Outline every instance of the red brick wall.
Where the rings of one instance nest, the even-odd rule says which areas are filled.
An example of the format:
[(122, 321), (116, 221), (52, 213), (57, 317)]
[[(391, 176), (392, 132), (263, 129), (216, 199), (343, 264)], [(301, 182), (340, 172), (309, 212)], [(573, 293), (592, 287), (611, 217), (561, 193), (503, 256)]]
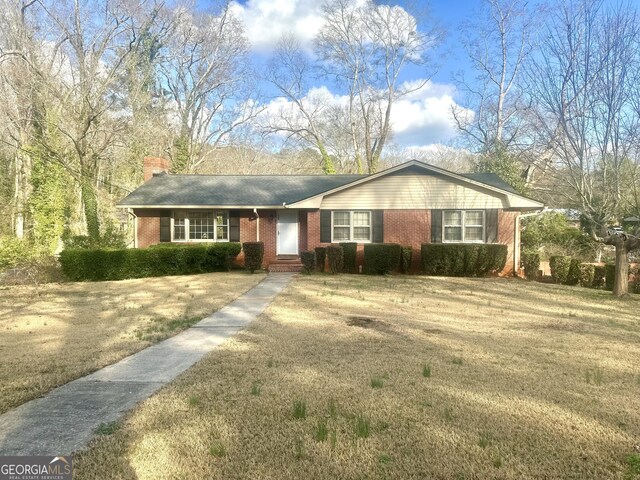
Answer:
[[(413, 246), (412, 268), (414, 272), (420, 272), (420, 244), (430, 242), (431, 232), (430, 210), (384, 210), (384, 242)], [(329, 245), (320, 241), (320, 210), (299, 211), (299, 251), (312, 250), (316, 247)], [(264, 265), (266, 266), (276, 259), (276, 248), (277, 212), (273, 210), (259, 210), (260, 220), (260, 240), (265, 243)], [(145, 247), (159, 242), (159, 210), (144, 210), (136, 209), (135, 212), (138, 217), (138, 247)], [(511, 275), (513, 271), (515, 219), (519, 212), (505, 212), (500, 209), (498, 218), (499, 226), (499, 243), (508, 245), (508, 256), (506, 265), (502, 275)], [(251, 210), (241, 210), (240, 215), (240, 242), (256, 241), (257, 222)], [(362, 266), (364, 245), (359, 243), (356, 262)], [(238, 258), (239, 263), (243, 263), (243, 253)]]
[(430, 210), (384, 210), (384, 242), (389, 243), (398, 243), (404, 246), (412, 246), (413, 250), (412, 259), (412, 268), (415, 273), (421, 271), (420, 258), (421, 243), (429, 243), (431, 238), (431, 214)]
[(307, 211), (301, 210), (299, 212), (299, 252), (303, 252), (308, 250), (307, 243)]
[[(402, 245), (413, 247), (412, 265), (413, 273), (421, 271), (420, 256), (421, 244), (431, 242), (431, 225), (430, 210), (384, 210), (384, 243), (398, 243)], [(499, 209), (498, 226), (499, 230), (498, 235), (500, 244), (507, 244), (508, 252), (506, 266), (500, 275), (511, 275), (513, 271), (513, 263), (515, 219), (519, 212), (505, 212)], [(308, 212), (307, 249), (311, 250), (318, 246), (326, 246), (328, 243), (320, 243), (320, 210)], [(363, 265), (363, 258), (364, 244), (358, 244), (357, 265)]]
[(135, 208), (134, 213), (137, 217), (137, 245), (140, 249), (151, 245), (159, 243), (160, 229), (160, 219), (159, 221), (160, 210), (136, 209)]
[(515, 230), (515, 220), (520, 212), (515, 212), (499, 210), (498, 213), (498, 243), (507, 245), (507, 260), (505, 265), (505, 269), (501, 272), (501, 276), (513, 275), (514, 271), (514, 252)]
[(260, 217), (260, 241), (264, 242), (264, 254), (263, 265), (266, 266), (276, 259), (276, 239), (277, 219), (276, 210), (259, 210)]

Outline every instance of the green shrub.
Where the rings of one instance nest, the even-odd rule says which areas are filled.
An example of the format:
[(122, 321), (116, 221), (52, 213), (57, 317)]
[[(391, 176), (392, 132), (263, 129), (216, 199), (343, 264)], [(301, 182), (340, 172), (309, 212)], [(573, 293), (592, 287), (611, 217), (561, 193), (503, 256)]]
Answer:
[(594, 268), (594, 277), (593, 281), (592, 288), (603, 288), (606, 272), (605, 266), (597, 265)]
[(611, 291), (613, 290), (615, 279), (615, 265), (613, 264), (606, 264), (605, 267), (605, 289)]
[(596, 267), (591, 264), (584, 264), (580, 266), (580, 285), (587, 288), (593, 288), (594, 286), (595, 271)]
[(213, 243), (191, 246), (176, 244), (172, 247), (135, 249), (65, 249), (60, 256), (60, 262), (63, 272), (68, 279), (75, 281), (93, 281), (120, 280), (130, 278), (139, 278), (155, 276), (191, 274), (229, 270), (232, 261), (240, 252), (240, 243)]
[(323, 272), (325, 271), (325, 263), (327, 250), (326, 247), (316, 247), (315, 249), (316, 259), (316, 263), (318, 271)]
[(507, 253), (507, 246), (496, 244), (422, 244), (421, 251), (421, 258), (423, 270), (427, 275), (436, 275), (466, 277), (480, 277), (492, 273), (499, 272), (505, 268)]
[(301, 256), (301, 261), (303, 265), (303, 270), (305, 274), (310, 274), (314, 271), (315, 265), (315, 251), (306, 251), (301, 253), (300, 258)]
[(15, 237), (5, 236), (7, 237), (0, 237), (0, 271), (16, 267), (28, 263), (41, 256), (41, 253), (34, 244), (25, 239), (21, 240)]
[(631, 293), (635, 293), (636, 294), (640, 293), (640, 270), (637, 266), (636, 268), (630, 269), (631, 278), (630, 279), (629, 289)]
[(573, 285), (571, 286), (577, 285), (580, 281), (581, 269), (580, 271), (581, 263), (579, 259), (572, 258), (570, 262), (570, 266), (568, 272), (566, 283), (568, 285)]
[(565, 284), (568, 278), (571, 261), (571, 257), (567, 256), (551, 256), (550, 259), (550, 265), (551, 275), (555, 282), (555, 283)]
[(244, 260), (245, 268), (249, 270), (252, 273), (262, 268), (263, 259), (264, 255), (264, 242), (245, 242), (241, 245), (244, 252)]
[(356, 263), (357, 247), (357, 243), (353, 242), (342, 242), (339, 244), (343, 249), (343, 272), (348, 273), (356, 273)]
[(401, 269), (402, 273), (406, 274), (410, 273), (411, 268), (412, 264), (412, 258), (413, 250), (411, 246), (402, 246), (401, 249)]
[(329, 269), (330, 273), (335, 274), (341, 272), (343, 269), (344, 261), (344, 257), (343, 248), (338, 245), (332, 244), (327, 247), (326, 251), (328, 259)]
[(400, 267), (401, 261), (401, 253), (402, 247), (398, 244), (392, 243), (372, 244), (364, 244), (364, 273), (371, 274), (384, 275), (396, 270)]
[(537, 279), (540, 268), (540, 255), (537, 253), (522, 253), (522, 265), (524, 269), (525, 277), (530, 280), (534, 280)]

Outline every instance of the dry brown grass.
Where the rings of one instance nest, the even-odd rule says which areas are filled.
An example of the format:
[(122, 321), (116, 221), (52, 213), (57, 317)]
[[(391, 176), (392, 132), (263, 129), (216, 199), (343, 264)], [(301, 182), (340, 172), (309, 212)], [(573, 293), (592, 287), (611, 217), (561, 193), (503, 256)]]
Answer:
[(234, 272), (198, 275), (140, 279), (112, 282), (49, 284), (36, 288), (24, 286), (0, 288), (0, 413), (47, 392), (57, 386), (101, 368), (174, 334), (228, 303), (260, 281), (264, 276)]
[[(391, 478), (481, 479), (632, 478), (632, 469), (625, 463), (640, 441), (640, 330), (638, 297), (620, 302), (606, 292), (501, 279), (383, 278), (322, 275), (297, 278), (257, 321), (132, 412), (115, 434), (98, 439), (87, 452), (77, 456), (77, 479), (111, 478), (322, 479)], [(293, 418), (295, 401), (306, 402), (306, 419)], [(425, 366), (430, 366), (431, 377), (424, 376)], [(368, 438), (357, 438), (367, 428)]]

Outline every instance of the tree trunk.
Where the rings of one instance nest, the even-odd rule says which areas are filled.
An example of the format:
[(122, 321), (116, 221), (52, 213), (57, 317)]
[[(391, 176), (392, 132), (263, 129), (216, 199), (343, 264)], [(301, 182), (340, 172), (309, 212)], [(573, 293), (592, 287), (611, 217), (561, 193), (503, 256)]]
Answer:
[(81, 193), (87, 231), (90, 241), (97, 244), (100, 238), (100, 233), (98, 213), (98, 208), (96, 192), (90, 179), (82, 178)]
[(628, 278), (629, 274), (628, 251), (626, 241), (621, 241), (616, 244), (615, 277), (613, 291), (613, 295), (620, 297), (624, 296), (628, 294)]

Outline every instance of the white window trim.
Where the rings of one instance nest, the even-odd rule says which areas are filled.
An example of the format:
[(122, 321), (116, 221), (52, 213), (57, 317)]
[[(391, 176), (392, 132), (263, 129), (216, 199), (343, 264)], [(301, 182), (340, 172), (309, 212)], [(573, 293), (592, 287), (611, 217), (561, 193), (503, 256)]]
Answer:
[[(334, 212), (343, 213), (349, 213), (349, 240), (337, 240), (337, 242), (351, 242), (360, 243), (372, 243), (373, 231), (373, 225), (372, 210), (331, 210), (331, 243), (335, 243), (336, 241), (334, 238)], [(355, 213), (368, 213), (369, 217), (369, 226), (368, 226), (370, 235), (368, 240), (354, 240), (354, 229), (353, 214)], [(338, 225), (338, 227), (346, 228), (346, 225), (342, 226)]]
[[(220, 243), (229, 242), (229, 239), (217, 239), (217, 229), (218, 225), (217, 218), (218, 213), (222, 212), (226, 214), (227, 222), (227, 238), (230, 234), (230, 227), (229, 210), (172, 210), (171, 219), (171, 243)], [(214, 235), (214, 239), (189, 239), (189, 214), (192, 212), (196, 212), (200, 213), (204, 211), (209, 212), (213, 212), (214, 222), (214, 228), (213, 226)], [(185, 212), (185, 239), (174, 239), (175, 231), (174, 218), (176, 212)]]
[[(441, 233), (442, 243), (486, 243), (486, 211), (479, 209), (470, 209), (466, 210), (458, 209), (448, 209), (442, 211), (442, 229)], [(466, 212), (482, 212), (482, 240), (471, 240), (467, 241), (465, 238), (466, 218)], [(460, 224), (462, 240), (445, 240), (445, 226), (455, 226), (453, 225), (446, 225), (444, 220), (446, 212), (461, 212), (462, 223)], [(477, 227), (478, 225), (468, 225)]]

